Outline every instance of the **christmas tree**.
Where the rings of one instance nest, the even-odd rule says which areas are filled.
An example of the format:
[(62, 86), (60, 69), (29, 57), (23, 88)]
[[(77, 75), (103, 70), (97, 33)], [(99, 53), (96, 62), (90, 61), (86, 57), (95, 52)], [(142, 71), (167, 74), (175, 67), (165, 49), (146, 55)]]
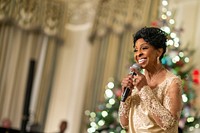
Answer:
[(194, 65), (189, 65), (190, 61), (190, 59), (195, 51), (186, 47), (185, 48), (181, 47), (181, 39), (179, 38), (183, 30), (182, 28), (178, 29), (175, 28), (175, 20), (171, 17), (172, 15), (171, 11), (168, 10), (168, 1), (166, 0), (162, 0), (162, 6), (161, 17), (159, 21), (156, 21), (152, 22), (152, 26), (160, 27), (160, 28), (168, 34), (168, 40), (167, 42), (168, 50), (166, 54), (162, 60), (162, 64), (169, 70), (180, 77), (182, 79), (183, 85), (183, 92), (182, 96), (183, 102), (183, 109), (181, 114), (181, 118), (179, 123), (179, 127), (185, 132), (192, 131), (196, 128), (200, 128), (199, 127), (200, 120), (198, 116), (198, 112), (195, 108), (193, 104), (194, 101), (196, 97), (195, 92), (193, 87), (196, 82), (198, 81), (194, 81), (192, 76), (193, 66)]
[[(174, 25), (175, 25), (175, 21), (172, 17), (172, 13), (168, 9), (168, 0), (162, 0), (162, 4), (161, 8), (162, 10), (160, 15), (160, 19), (151, 23), (151, 27), (152, 26), (158, 27), (164, 31), (168, 34), (167, 49), (168, 49), (163, 59), (162, 58), (162, 63), (167, 69), (171, 71), (182, 79), (183, 83), (183, 91), (182, 98), (184, 103), (180, 121), (178, 126), (185, 132), (192, 131), (199, 128), (200, 119), (198, 116), (198, 111), (194, 108), (193, 103), (195, 99), (195, 92), (193, 88), (193, 84), (197, 81), (193, 81), (192, 74), (193, 68), (192, 64), (188, 65), (190, 61), (190, 58), (194, 52), (194, 50), (189, 50), (186, 46), (185, 48), (181, 47), (180, 35), (183, 31), (183, 29), (176, 29)], [(120, 102), (121, 93), (121, 89), (118, 81), (114, 81), (114, 79), (109, 81), (105, 88), (105, 101), (99, 104), (95, 112), (91, 112), (87, 110), (85, 113), (89, 117), (88, 132), (91, 133), (95, 132), (118, 133), (126, 133), (125, 129), (122, 129), (119, 123), (118, 114), (118, 110)], [(131, 59), (130, 65), (135, 62)]]
[(95, 133), (99, 132), (104, 133), (102, 132), (109, 133), (126, 133), (126, 131), (120, 126), (118, 116), (118, 110), (120, 102), (121, 94), (121, 90), (119, 82), (113, 80), (115, 79), (111, 78), (110, 79), (106, 86), (105, 87), (105, 91), (104, 96), (105, 100), (101, 103), (98, 106), (95, 112), (91, 112), (88, 110), (85, 111), (85, 113), (89, 118), (89, 122), (87, 132), (90, 133)]

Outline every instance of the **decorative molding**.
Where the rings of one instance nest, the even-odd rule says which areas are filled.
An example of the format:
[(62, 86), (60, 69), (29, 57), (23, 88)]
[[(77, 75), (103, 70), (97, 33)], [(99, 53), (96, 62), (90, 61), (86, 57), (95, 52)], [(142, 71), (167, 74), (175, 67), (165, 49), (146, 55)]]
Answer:
[(61, 36), (64, 28), (65, 13), (66, 3), (65, 1), (51, 0), (6, 0), (0, 2), (0, 21), (9, 21), (12, 23), (17, 25), (23, 29), (28, 30), (40, 30), (42, 31), (49, 36)]
[(40, 29), (46, 34), (50, 36), (61, 36), (65, 27), (71, 25), (75, 25), (73, 26), (80, 25), (84, 25), (89, 23), (93, 23), (96, 13), (97, 7), (99, 0), (93, 0), (95, 1), (87, 0), (69, 0), (71, 1), (63, 0), (4, 0), (0, 2), (0, 21), (6, 21), (8, 20), (14, 24), (16, 24), (23, 29), (27, 30)]
[(148, 1), (142, 0), (101, 0), (98, 8), (97, 17), (95, 18), (93, 30), (90, 38), (92, 42), (97, 36), (97, 38), (101, 38), (101, 37), (106, 35), (106, 34), (111, 32), (117, 34), (121, 34), (125, 32), (123, 31), (131, 30), (135, 28), (140, 27), (144, 22), (145, 13), (148, 11)]
[[(61, 1), (59, 2), (55, 0), (51, 0), (53, 1), (46, 1), (44, 11), (44, 15), (42, 19), (43, 19), (42, 28), (46, 34), (51, 35), (56, 35), (63, 32), (64, 22), (65, 10), (64, 10), (66, 6), (66, 3)], [(61, 34), (60, 35), (61, 37)]]
[(88, 0), (72, 0), (68, 1), (68, 8), (66, 16), (67, 20), (66, 21), (67, 24), (72, 24), (76, 25), (88, 23), (93, 22), (95, 15), (97, 7), (98, 1), (100, 0), (92, 0), (94, 1)]
[(14, 13), (13, 11), (12, 16), (15, 20), (19, 26), (25, 29), (32, 29), (38, 26), (39, 24), (39, 18), (41, 2), (40, 2), (37, 0), (15, 0)]
[(10, 17), (11, 10), (12, 8), (11, 9), (13, 1), (14, 0), (1, 0), (0, 3), (0, 21), (6, 19)]

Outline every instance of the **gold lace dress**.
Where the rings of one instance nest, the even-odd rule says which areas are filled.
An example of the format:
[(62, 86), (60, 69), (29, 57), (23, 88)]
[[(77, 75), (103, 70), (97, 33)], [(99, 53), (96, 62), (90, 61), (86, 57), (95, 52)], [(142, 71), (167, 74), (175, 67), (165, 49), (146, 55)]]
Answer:
[[(169, 71), (167, 71), (166, 77), (164, 81), (155, 88), (152, 89), (148, 86), (144, 86), (139, 92), (137, 89), (133, 89), (131, 96), (128, 97), (125, 102), (121, 103), (119, 109), (119, 116), (124, 116), (129, 119), (129, 124), (127, 125), (122, 125), (122, 127), (127, 128), (129, 133), (178, 133), (178, 123), (180, 116), (180, 115), (182, 108), (182, 83), (181, 79)], [(158, 119), (157, 123), (154, 118), (156, 116)], [(171, 113), (172, 112), (176, 115), (172, 115)]]

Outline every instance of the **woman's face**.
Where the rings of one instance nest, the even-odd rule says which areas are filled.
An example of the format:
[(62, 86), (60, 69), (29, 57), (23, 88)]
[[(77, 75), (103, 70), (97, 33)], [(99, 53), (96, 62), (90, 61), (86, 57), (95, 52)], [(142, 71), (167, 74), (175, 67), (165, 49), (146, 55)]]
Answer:
[(149, 66), (155, 66), (157, 63), (157, 58), (159, 55), (159, 50), (157, 50), (151, 45), (145, 41), (143, 40), (145, 39), (141, 38), (137, 40), (135, 44), (134, 53), (134, 60), (143, 68), (147, 68)]

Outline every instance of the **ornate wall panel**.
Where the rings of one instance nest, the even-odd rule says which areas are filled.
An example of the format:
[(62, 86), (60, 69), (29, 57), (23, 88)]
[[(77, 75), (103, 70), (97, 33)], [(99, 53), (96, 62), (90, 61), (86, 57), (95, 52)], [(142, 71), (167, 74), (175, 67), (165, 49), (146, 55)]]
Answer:
[(1, 0), (0, 5), (0, 21), (6, 22), (10, 22), (17, 25), (18, 26), (23, 29), (28, 30), (40, 30), (42, 31), (49, 36), (56, 36), (61, 37), (63, 31), (65, 16), (66, 3), (65, 1), (51, 0)]
[(15, 1), (11, 0), (0, 0), (0, 21), (7, 19), (11, 16), (11, 12), (13, 3)]

